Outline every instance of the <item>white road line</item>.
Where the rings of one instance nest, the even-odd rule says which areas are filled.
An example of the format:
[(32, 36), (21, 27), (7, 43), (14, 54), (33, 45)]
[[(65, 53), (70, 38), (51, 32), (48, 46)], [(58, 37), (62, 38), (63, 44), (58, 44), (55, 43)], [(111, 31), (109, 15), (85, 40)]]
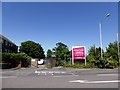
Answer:
[(59, 73), (63, 73), (62, 74), (67, 72), (63, 72), (55, 71), (37, 71), (36, 69), (35, 73), (51, 73), (49, 74), (57, 73), (55, 74)]
[(89, 83), (115, 83), (116, 81), (116, 83), (120, 82), (119, 80), (113, 80), (111, 81), (96, 81), (86, 82)]
[(54, 77), (63, 77), (61, 76), (51, 76)]
[(2, 77), (0, 77), (1, 78), (18, 78), (15, 76), (6, 76), (8, 77), (4, 76)]
[(81, 80), (73, 80), (75, 81), (70, 81), (68, 82), (75, 83), (115, 83), (116, 81), (116, 83), (120, 82), (120, 80), (116, 80), (106, 81), (93, 81)]
[(67, 73), (65, 72), (60, 72), (63, 73)]
[(75, 83), (85, 83), (85, 80), (76, 80), (72, 81), (68, 81), (70, 82)]
[(64, 75), (60, 76), (51, 76), (54, 77), (71, 77), (80, 76), (78, 75)]
[(38, 71), (35, 71), (35, 73), (38, 73)]
[(49, 72), (47, 73), (53, 74), (53, 72)]
[(97, 74), (97, 76), (118, 76), (118, 74)]

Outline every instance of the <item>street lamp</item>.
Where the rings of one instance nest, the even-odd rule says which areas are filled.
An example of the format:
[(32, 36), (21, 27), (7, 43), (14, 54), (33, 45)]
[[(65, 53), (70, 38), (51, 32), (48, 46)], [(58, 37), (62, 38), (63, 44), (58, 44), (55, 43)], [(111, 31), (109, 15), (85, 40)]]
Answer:
[(100, 28), (100, 41), (101, 53), (101, 58), (103, 58), (102, 49), (102, 31), (101, 33), (102, 29), (102, 23), (106, 18), (110, 16), (110, 14), (107, 14), (105, 18), (102, 20), (101, 20), (99, 24)]
[[(117, 32), (117, 47), (118, 47), (118, 59), (119, 59), (119, 63), (120, 63), (120, 53), (119, 53), (119, 40), (118, 37), (120, 37), (118, 36), (118, 32)], [(120, 65), (120, 64), (119, 64)]]

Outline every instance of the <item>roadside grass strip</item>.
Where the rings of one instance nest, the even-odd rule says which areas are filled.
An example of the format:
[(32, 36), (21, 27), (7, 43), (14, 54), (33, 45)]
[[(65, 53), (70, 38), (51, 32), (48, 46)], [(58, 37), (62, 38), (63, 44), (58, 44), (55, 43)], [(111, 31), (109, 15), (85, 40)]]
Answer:
[(70, 81), (68, 82), (75, 83), (97, 83), (95, 84), (100, 83), (116, 83), (120, 82), (120, 80), (116, 80), (106, 81), (93, 81), (81, 80), (73, 80), (75, 81)]

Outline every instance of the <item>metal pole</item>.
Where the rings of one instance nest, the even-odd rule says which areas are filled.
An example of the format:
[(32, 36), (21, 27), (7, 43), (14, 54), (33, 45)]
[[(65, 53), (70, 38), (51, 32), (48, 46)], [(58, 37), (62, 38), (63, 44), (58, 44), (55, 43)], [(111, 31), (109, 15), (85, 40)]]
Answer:
[(118, 35), (118, 31), (117, 34), (117, 42), (118, 52), (118, 56), (119, 62), (120, 64), (120, 61), (119, 54), (120, 56), (119, 51), (119, 42)]
[(99, 23), (100, 29), (100, 41), (101, 53), (101, 58), (103, 58), (102, 47), (102, 23), (106, 18), (110, 16), (110, 14), (107, 14), (105, 18)]
[(101, 58), (103, 58), (102, 49), (102, 31), (101, 33), (102, 27), (102, 23), (101, 22), (99, 23), (100, 29), (100, 41), (101, 53)]
[(73, 47), (72, 49), (72, 65), (74, 65), (74, 60), (73, 51)]
[(85, 59), (85, 67), (86, 65), (86, 57)]
[(85, 56), (85, 67), (86, 65), (86, 47), (84, 47), (85, 54), (84, 52)]
[(72, 56), (72, 65), (74, 65), (74, 58)]

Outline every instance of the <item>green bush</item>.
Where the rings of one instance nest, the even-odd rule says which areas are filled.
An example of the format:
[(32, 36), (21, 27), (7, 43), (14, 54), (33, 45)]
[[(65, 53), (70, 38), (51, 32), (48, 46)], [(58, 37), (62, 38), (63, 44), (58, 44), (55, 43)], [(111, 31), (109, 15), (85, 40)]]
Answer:
[(27, 54), (21, 53), (2, 53), (2, 63), (4, 63), (8, 65), (3, 65), (2, 68), (12, 68), (17, 67), (21, 62), (22, 67), (28, 67), (31, 63), (31, 56), (30, 58)]
[(63, 66), (64, 64), (65, 63), (61, 60), (57, 60), (56, 62), (56, 66)]
[(22, 67), (28, 67), (31, 63), (31, 57), (26, 54), (22, 53), (17, 54), (15, 55), (16, 57), (16, 59), (20, 60)]
[(100, 60), (96, 60), (95, 65), (99, 68), (114, 68), (118, 67), (118, 61), (115, 60), (111, 57), (107, 58), (101, 59)]
[(15, 60), (14, 61), (14, 57), (13, 54), (9, 53), (2, 53), (2, 63), (5, 63), (1, 66), (4, 68), (12, 68), (17, 66), (19, 61)]
[(111, 57), (110, 57), (106, 59), (107, 62), (105, 66), (107, 68), (115, 68), (119, 66), (119, 62), (115, 60)]

